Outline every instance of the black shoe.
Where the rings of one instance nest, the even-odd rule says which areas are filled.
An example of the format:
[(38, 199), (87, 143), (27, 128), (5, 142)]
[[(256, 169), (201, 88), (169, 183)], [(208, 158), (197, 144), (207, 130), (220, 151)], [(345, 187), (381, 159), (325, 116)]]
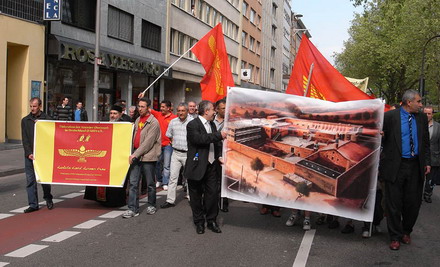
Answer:
[(425, 196), (424, 198), (425, 202), (430, 203), (432, 203), (432, 200), (430, 196)]
[(228, 212), (229, 211), (228, 207), (224, 207), (220, 209), (222, 212)]
[(163, 209), (170, 208), (170, 207), (174, 207), (176, 205), (168, 202), (166, 202), (161, 205), (159, 206)]
[(335, 220), (333, 220), (328, 223), (328, 227), (329, 229), (333, 229), (338, 228), (340, 224), (339, 225), (339, 221)]
[(54, 204), (52, 200), (47, 200), (49, 201), (46, 201), (47, 208), (50, 210), (52, 210), (54, 208)]
[(28, 208), (24, 210), (24, 213), (30, 213), (36, 211), (40, 210), (39, 209), (39, 208), (28, 207)]
[(349, 233), (353, 233), (355, 229), (354, 230), (354, 226), (349, 224), (346, 224), (344, 228), (341, 231), (341, 233), (347, 234)]
[(215, 222), (208, 222), (207, 227), (209, 229), (213, 232), (216, 233), (220, 233), (222, 232), (217, 223)]
[(205, 228), (203, 224), (197, 224), (196, 226), (196, 230), (197, 234), (204, 234), (205, 230)]

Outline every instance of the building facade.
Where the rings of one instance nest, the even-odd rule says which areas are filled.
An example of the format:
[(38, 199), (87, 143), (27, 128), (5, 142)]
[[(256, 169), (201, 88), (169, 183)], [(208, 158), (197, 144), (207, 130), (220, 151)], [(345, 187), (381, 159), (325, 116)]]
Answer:
[(240, 11), (242, 0), (170, 0), (168, 17), (169, 31), (169, 45), (167, 51), (169, 55), (167, 63), (172, 64), (183, 55), (183, 56), (173, 67), (173, 79), (165, 81), (165, 98), (176, 104), (183, 101), (194, 101), (199, 102), (201, 98), (200, 82), (206, 72), (191, 51), (185, 54), (191, 47), (214, 27), (221, 22), (227, 51), (233, 77), (235, 84), (240, 84), (239, 78), (239, 74), (241, 58), (241, 50), (239, 49), (241, 42), (241, 18)]
[[(138, 94), (156, 79), (167, 67), (166, 60), (167, 10), (167, 1), (154, 2), (143, 0), (128, 0), (124, 1), (110, 0), (102, 0), (100, 10), (101, 14), (100, 27), (100, 56), (101, 61), (99, 74), (98, 109), (98, 120), (102, 119), (108, 112), (112, 104), (118, 99), (125, 99), (128, 105), (134, 104)], [(96, 0), (64, 0), (62, 8), (62, 20), (50, 23), (49, 45), (47, 59), (47, 99), (46, 103), (49, 114), (53, 112), (64, 96), (70, 98), (73, 107), (77, 101), (82, 101), (87, 111), (92, 115), (93, 99), (93, 66), (95, 55), (94, 50), (96, 26)], [(168, 72), (147, 92), (147, 96), (153, 100), (153, 106), (158, 109), (160, 100), (164, 95), (164, 81), (172, 78), (172, 72)]]
[(44, 82), (45, 27), (37, 22), (42, 21), (43, 1), (30, 1), (10, 0), (8, 1), (0, 1), (0, 110), (0, 143), (9, 142), (19, 142), (21, 139), (21, 118), (25, 116), (29, 113), (29, 99), (32, 97), (39, 97), (44, 98), (43, 92)]
[(248, 88), (261, 89), (260, 84), (261, 62), (261, 42), (262, 32), (261, 34), (262, 26), (262, 0), (244, 0), (242, 4), (242, 19), (241, 56), (242, 54), (241, 63), (241, 70), (248, 69), (250, 73), (244, 73), (240, 72), (241, 78), (241, 87)]
[(262, 89), (280, 92), (282, 91), (282, 53), (283, 19), (284, 21), (283, 12), (283, 8), (284, 0), (271, 0), (269, 1), (262, 1), (262, 47), (261, 58), (262, 62), (261, 65), (261, 80), (260, 82)]
[(292, 26), (291, 25), (292, 21), (291, 20), (292, 12), (290, 4), (290, 0), (284, 0), (283, 7), (283, 17), (282, 32), (283, 30), (282, 37), (282, 92), (286, 91), (290, 76), (293, 57), (292, 59), (291, 55), (291, 44), (290, 46), (291, 38), (291, 30)]

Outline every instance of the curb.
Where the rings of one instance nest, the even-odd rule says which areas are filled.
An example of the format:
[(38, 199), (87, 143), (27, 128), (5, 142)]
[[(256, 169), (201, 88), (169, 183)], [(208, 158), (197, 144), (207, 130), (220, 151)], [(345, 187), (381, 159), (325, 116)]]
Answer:
[(24, 173), (25, 169), (23, 168), (18, 168), (16, 169), (6, 170), (4, 171), (0, 171), (0, 177), (3, 177), (12, 175), (17, 174)]

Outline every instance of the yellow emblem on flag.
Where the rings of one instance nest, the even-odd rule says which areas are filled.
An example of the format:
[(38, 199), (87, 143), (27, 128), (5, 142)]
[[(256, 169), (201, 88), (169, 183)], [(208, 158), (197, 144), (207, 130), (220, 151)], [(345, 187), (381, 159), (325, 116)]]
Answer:
[[(326, 99), (317, 89), (311, 82), (309, 85), (309, 87), (310, 97), (313, 98), (317, 99), (326, 100)], [(305, 92), (307, 85), (308, 79), (307, 77), (303, 75), (303, 86), (304, 90), (303, 91)]]
[(99, 150), (88, 150), (83, 146), (81, 146), (80, 149), (58, 149), (59, 154), (62, 156), (67, 156), (78, 157), (80, 158), (76, 161), (84, 163), (87, 162), (86, 158), (89, 157), (105, 157), (107, 151)]
[(224, 88), (221, 77), (221, 61), (218, 52), (215, 38), (211, 35), (209, 39), (208, 38), (208, 43), (211, 50), (214, 55), (214, 62), (209, 72), (209, 76), (213, 71), (216, 83), (216, 92), (219, 96), (224, 94), (223, 89), (224, 91)]

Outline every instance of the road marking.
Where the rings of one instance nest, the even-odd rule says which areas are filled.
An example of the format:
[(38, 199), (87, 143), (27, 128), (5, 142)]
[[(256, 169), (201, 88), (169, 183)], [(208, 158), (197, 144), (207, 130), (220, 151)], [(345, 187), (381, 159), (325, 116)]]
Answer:
[(145, 198), (141, 198), (140, 197), (139, 202), (148, 202), (148, 197), (143, 197)]
[(78, 192), (82, 193), (85, 193), (85, 189)]
[(313, 230), (305, 231), (305, 233), (299, 249), (297, 255), (293, 264), (293, 267), (302, 267), (306, 266), (307, 261), (311, 247), (314, 237), (316, 230), (317, 229), (311, 229)]
[(47, 245), (39, 245), (31, 244), (26, 246), (11, 252), (5, 255), (5, 256), (12, 257), (17, 257), (22, 258), (32, 254), (41, 250), (49, 246)]
[(90, 229), (102, 223), (107, 222), (104, 220), (90, 220), (83, 223), (77, 225), (72, 228), (83, 229)]
[[(0, 213), (0, 219), (8, 218), (9, 217), (14, 216), (14, 214), (12, 214)], [(1, 264), (0, 266), (1, 267)]]
[(0, 267), (1, 267), (5, 266), (9, 264), (8, 262), (0, 262)]
[(14, 210), (9, 211), (9, 212), (16, 213), (24, 213), (24, 210), (28, 208), (28, 206), (24, 206), (26, 207), (22, 207)]
[(60, 197), (65, 198), (73, 198), (83, 195), (83, 193), (72, 193), (68, 194)]
[(157, 192), (156, 195), (158, 196), (162, 196), (167, 195), (167, 191), (163, 190), (164, 191)]
[(100, 216), (98, 217), (101, 218), (115, 218), (122, 215), (125, 211), (126, 210), (120, 210), (122, 211), (116, 210), (114, 211), (112, 211), (107, 213)]
[(61, 232), (46, 238), (41, 241), (50, 242), (60, 242), (65, 240), (82, 232), (72, 231), (63, 231)]

